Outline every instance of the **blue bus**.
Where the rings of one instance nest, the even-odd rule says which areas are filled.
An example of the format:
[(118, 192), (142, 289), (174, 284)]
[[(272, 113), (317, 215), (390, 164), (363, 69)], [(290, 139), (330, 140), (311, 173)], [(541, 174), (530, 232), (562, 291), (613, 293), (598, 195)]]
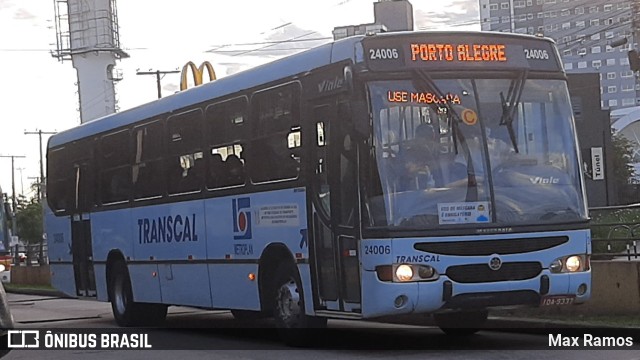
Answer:
[(166, 317), (168, 305), (231, 310), (236, 317), (273, 316), (279, 329), (324, 327), (328, 318), (357, 319), (429, 313), (446, 333), (474, 332), (483, 325), (490, 308), (521, 306), (559, 306), (582, 303), (590, 298), (590, 237), (580, 155), (565, 76), (555, 44), (549, 39), (523, 35), (471, 32), (409, 32), (350, 37), (208, 83), (129, 110), (92, 121), (52, 136), (48, 144), (46, 225), (53, 286), (69, 295), (111, 302), (115, 321), (122, 326), (158, 323)]

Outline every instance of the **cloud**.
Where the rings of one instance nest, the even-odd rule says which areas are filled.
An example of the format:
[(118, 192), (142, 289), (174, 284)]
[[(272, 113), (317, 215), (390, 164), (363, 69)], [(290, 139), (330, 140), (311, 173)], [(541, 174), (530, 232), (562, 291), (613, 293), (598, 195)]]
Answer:
[(415, 10), (414, 17), (417, 30), (430, 30), (446, 28), (457, 28), (465, 26), (479, 26), (479, 5), (477, 1), (473, 2), (466, 0), (455, 0), (444, 10), (436, 11)]
[(162, 88), (166, 94), (171, 94), (176, 92), (179, 90), (179, 86), (176, 84), (173, 83), (170, 83), (163, 85)]
[[(37, 18), (35, 15), (22, 8), (19, 8), (14, 14), (14, 19), (19, 20), (32, 20)], [(1, 9), (2, 5), (0, 2), (0, 7)]]
[(329, 41), (329, 39), (317, 40), (324, 37), (321, 34), (313, 30), (301, 28), (294, 24), (290, 24), (285, 27), (279, 28), (277, 32), (268, 36), (261, 41), (252, 44), (241, 45), (243, 44), (222, 46), (206, 51), (209, 52), (233, 56), (259, 57), (264, 58), (266, 57), (277, 58), (295, 53), (318, 46)]
[(243, 63), (225, 62), (218, 63), (218, 64), (225, 67), (226, 68), (225, 75), (231, 75), (244, 70), (247, 66), (247, 64)]
[(0, 0), (0, 9), (4, 9), (9, 8), (14, 6), (14, 3), (10, 0)]

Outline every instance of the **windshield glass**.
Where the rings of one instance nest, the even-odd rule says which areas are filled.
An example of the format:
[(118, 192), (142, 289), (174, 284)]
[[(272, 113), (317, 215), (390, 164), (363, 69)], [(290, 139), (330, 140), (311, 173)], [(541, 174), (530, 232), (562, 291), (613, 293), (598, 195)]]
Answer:
[(467, 224), (494, 226), (554, 223), (586, 219), (586, 211), (582, 194), (582, 185), (570, 104), (565, 82), (560, 80), (526, 79), (521, 76), (513, 79), (436, 79), (384, 81), (369, 82), (369, 91), (373, 115), (373, 143), (371, 175), (366, 186), (368, 222), (370, 226), (429, 228)]

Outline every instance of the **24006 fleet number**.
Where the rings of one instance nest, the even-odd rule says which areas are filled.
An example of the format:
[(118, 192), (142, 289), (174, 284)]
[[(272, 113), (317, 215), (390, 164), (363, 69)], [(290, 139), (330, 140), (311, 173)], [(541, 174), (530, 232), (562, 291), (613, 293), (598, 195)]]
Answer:
[(392, 59), (398, 59), (399, 55), (398, 50), (394, 48), (392, 49), (386, 48), (382, 48), (380, 49), (370, 49), (369, 51), (370, 59), (373, 60), (378, 60), (383, 59), (381, 60)]
[(365, 255), (378, 255), (391, 254), (391, 250), (390, 245), (367, 245), (364, 247), (365, 253)]

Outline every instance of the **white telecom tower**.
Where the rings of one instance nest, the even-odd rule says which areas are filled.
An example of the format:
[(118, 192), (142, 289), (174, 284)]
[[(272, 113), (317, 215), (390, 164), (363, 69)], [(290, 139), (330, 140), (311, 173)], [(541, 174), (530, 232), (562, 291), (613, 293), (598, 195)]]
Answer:
[(114, 82), (122, 79), (120, 72), (115, 69), (115, 61), (129, 56), (120, 47), (116, 6), (116, 0), (54, 0), (55, 19), (57, 40), (57, 47), (53, 55), (61, 61), (70, 60), (77, 72), (77, 81), (80, 107), (81, 123), (82, 123), (116, 112), (116, 103)]

